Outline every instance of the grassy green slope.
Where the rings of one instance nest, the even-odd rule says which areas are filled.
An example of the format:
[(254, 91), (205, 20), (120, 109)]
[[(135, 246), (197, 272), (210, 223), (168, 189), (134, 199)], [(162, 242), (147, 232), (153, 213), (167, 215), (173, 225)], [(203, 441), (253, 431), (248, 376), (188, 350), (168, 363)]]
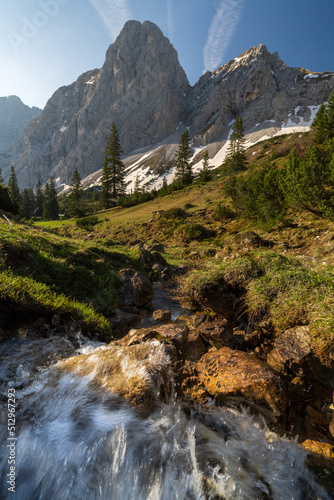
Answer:
[[(10, 301), (23, 307), (68, 312), (103, 330), (107, 326), (105, 318), (110, 314), (117, 299), (116, 274), (121, 267), (140, 268), (138, 243), (163, 242), (166, 246), (165, 258), (170, 265), (186, 264), (189, 274), (180, 280), (185, 295), (205, 280), (216, 280), (220, 275), (239, 276), (246, 292), (242, 302), (250, 317), (261, 312), (272, 321), (278, 335), (287, 328), (300, 324), (309, 324), (315, 351), (325, 362), (331, 358), (334, 347), (333, 320), (334, 288), (334, 227), (332, 222), (308, 213), (288, 213), (288, 220), (268, 230), (254, 226), (252, 221), (240, 217), (216, 219), (216, 210), (218, 202), (228, 206), (230, 201), (224, 198), (222, 190), (225, 180), (217, 175), (213, 181), (201, 186), (195, 185), (144, 204), (125, 209), (117, 208), (97, 213), (99, 222), (88, 231), (80, 229), (74, 221), (40, 222), (31, 227), (17, 224), (12, 227), (0, 222), (0, 296), (2, 301)], [(296, 135), (270, 139), (254, 146), (247, 151), (249, 160), (259, 164), (268, 156), (280, 163), (294, 146), (303, 152), (312, 141), (307, 134)], [(249, 242), (242, 236), (247, 231), (255, 231), (259, 238)], [(182, 209), (181, 216), (176, 209)]]

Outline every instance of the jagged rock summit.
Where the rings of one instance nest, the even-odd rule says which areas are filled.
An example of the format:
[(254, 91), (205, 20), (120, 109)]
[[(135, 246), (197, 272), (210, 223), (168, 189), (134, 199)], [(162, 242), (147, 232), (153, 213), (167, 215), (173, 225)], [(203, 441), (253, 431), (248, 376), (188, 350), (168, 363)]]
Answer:
[(26, 126), (43, 111), (36, 107), (30, 107), (24, 104), (19, 97), (12, 95), (13, 96), (0, 97), (0, 154), (8, 150), (23, 138), (23, 133)]
[[(21, 186), (34, 185), (38, 179), (45, 183), (51, 174), (65, 182), (69, 180), (74, 169), (78, 167), (82, 177), (100, 168), (103, 162), (103, 155), (112, 122), (116, 123), (119, 131), (123, 151), (127, 153), (136, 148), (158, 142), (173, 132), (181, 119), (181, 98), (183, 93), (189, 86), (188, 80), (178, 61), (177, 53), (168, 40), (157, 26), (149, 22), (128, 21), (117, 39), (108, 49), (103, 67), (99, 70), (90, 71), (80, 76), (74, 84), (59, 88), (47, 103), (42, 115), (26, 129), (24, 139), (13, 150), (12, 160)], [(4, 177), (9, 174), (4, 170)]]
[(59, 185), (67, 185), (76, 166), (88, 185), (99, 182), (106, 143), (112, 121), (116, 123), (125, 157), (128, 188), (138, 173), (147, 188), (160, 183), (162, 174), (169, 180), (174, 176), (169, 162), (174, 159), (181, 133), (187, 126), (192, 139), (195, 169), (200, 165), (205, 146), (209, 153), (211, 166), (218, 166), (223, 161), (233, 120), (238, 116), (242, 117), (249, 143), (287, 131), (308, 130), (318, 106), (328, 98), (334, 87), (334, 72), (314, 73), (301, 68), (289, 68), (279, 57), (278, 53), (271, 54), (263, 44), (252, 48), (213, 72), (206, 72), (192, 88), (178, 60), (177, 52), (155, 24), (148, 22), (128, 21), (114, 43), (109, 47), (103, 67), (83, 74), (71, 85), (58, 89), (50, 99), (41, 115), (26, 128), (23, 140), (0, 158), (4, 179), (8, 178), (11, 164), (15, 168), (21, 187), (34, 186), (39, 178), (44, 184), (52, 173)]

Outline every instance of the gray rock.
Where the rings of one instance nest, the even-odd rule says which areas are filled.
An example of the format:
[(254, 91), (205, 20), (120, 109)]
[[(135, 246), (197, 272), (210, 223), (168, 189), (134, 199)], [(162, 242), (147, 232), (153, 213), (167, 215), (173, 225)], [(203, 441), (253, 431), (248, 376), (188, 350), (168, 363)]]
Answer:
[(158, 322), (167, 322), (171, 321), (171, 311), (167, 310), (157, 310), (153, 312), (153, 319)]
[(311, 340), (309, 334), (309, 326), (299, 326), (288, 330), (281, 334), (275, 342), (273, 350), (267, 355), (267, 364), (278, 371), (284, 371), (288, 368), (296, 372), (300, 366), (303, 365), (307, 357), (311, 352)]
[(141, 307), (145, 308), (149, 307), (152, 301), (154, 294), (152, 285), (148, 278), (141, 273), (131, 269), (123, 269), (119, 272), (118, 276), (120, 284), (120, 289), (119, 294), (120, 298), (119, 302), (121, 306), (134, 307)]
[(116, 308), (114, 311), (115, 315), (108, 320), (112, 328), (113, 335), (119, 338), (127, 334), (129, 330), (137, 325), (143, 319), (141, 313), (138, 309), (134, 308), (130, 308), (127, 310)]
[(35, 118), (41, 114), (42, 110), (36, 107), (31, 108), (23, 103), (19, 97), (15, 96), (10, 96), (6, 97), (0, 97), (0, 153), (4, 153), (12, 147), (18, 142), (23, 139), (25, 127)]

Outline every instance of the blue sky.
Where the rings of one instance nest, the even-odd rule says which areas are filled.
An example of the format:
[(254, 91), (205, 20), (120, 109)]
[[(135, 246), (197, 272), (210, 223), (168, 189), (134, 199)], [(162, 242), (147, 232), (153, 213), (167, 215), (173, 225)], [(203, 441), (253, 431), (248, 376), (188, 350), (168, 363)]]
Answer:
[(157, 24), (171, 41), (178, 52), (180, 61), (192, 85), (196, 82), (204, 70), (213, 70), (237, 56), (252, 46), (264, 43), (271, 52), (279, 51), (280, 56), (288, 65), (304, 67), (313, 71), (334, 70), (334, 43), (333, 38), (334, 0), (125, 0), (0, 0), (0, 58), (2, 69), (0, 84), (0, 96), (16, 94), (27, 104), (42, 107), (58, 87), (72, 83), (82, 72), (102, 66), (107, 48), (114, 40), (126, 20), (133, 19), (141, 21), (149, 20)]

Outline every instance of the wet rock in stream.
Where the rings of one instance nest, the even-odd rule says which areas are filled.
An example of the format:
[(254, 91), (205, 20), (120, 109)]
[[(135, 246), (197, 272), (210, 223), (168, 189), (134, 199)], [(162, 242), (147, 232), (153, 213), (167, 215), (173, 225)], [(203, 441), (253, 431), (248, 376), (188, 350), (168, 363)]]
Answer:
[(270, 421), (275, 421), (284, 412), (286, 404), (285, 393), (285, 388), (280, 378), (254, 356), (241, 351), (237, 351), (224, 347), (218, 350), (210, 352), (204, 355), (196, 365), (196, 369), (198, 373), (198, 380), (199, 384), (203, 384), (208, 394), (221, 404), (231, 403), (239, 406), (245, 404), (260, 412)]
[(172, 390), (173, 376), (171, 366), (171, 359), (175, 353), (172, 345), (166, 346), (154, 340), (135, 345), (119, 345), (112, 343), (91, 354), (83, 355), (57, 363), (57, 371), (73, 373), (80, 377), (90, 377), (93, 381), (111, 393), (116, 394), (144, 413), (149, 412), (162, 401), (168, 400)]

